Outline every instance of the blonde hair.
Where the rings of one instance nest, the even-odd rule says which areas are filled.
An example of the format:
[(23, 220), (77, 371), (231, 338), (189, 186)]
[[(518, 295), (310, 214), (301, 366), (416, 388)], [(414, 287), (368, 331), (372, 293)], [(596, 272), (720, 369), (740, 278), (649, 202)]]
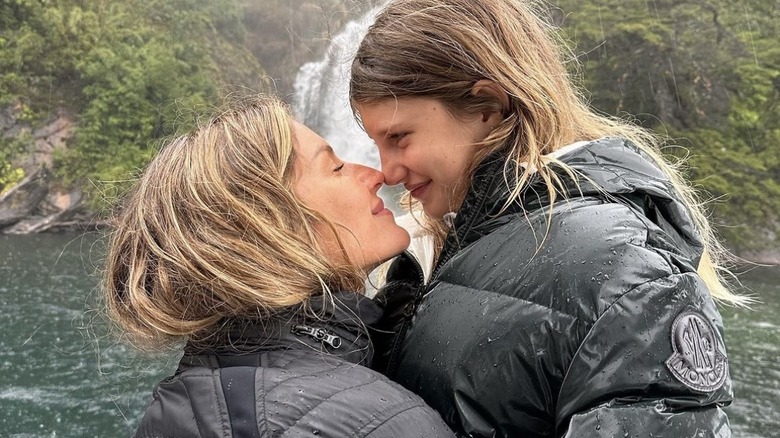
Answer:
[(302, 304), (313, 294), (328, 293), (330, 288), (358, 290), (363, 287), (365, 275), (358, 267), (328, 259), (317, 241), (313, 224), (329, 222), (315, 211), (310, 210), (299, 201), (292, 188), (294, 177), (294, 140), (289, 109), (272, 97), (259, 97), (237, 104), (191, 132), (168, 143), (151, 162), (123, 203), (115, 219), (108, 252), (103, 288), (108, 314), (138, 347), (149, 349), (170, 346), (184, 337), (195, 340), (209, 338), (226, 318), (269, 318), (283, 309)]
[[(514, 181), (506, 207), (516, 200), (535, 171), (546, 183), (552, 208), (562, 184), (548, 164), (554, 162), (566, 169), (561, 163), (546, 156), (557, 149), (575, 142), (610, 136), (627, 138), (650, 157), (667, 176), (687, 207), (705, 248), (697, 270), (713, 297), (725, 303), (745, 305), (749, 300), (730, 291), (722, 280), (720, 264), (730, 257), (717, 240), (692, 187), (685, 182), (677, 168), (663, 158), (659, 150), (662, 140), (653, 133), (623, 120), (602, 115), (593, 110), (573, 83), (564, 61), (570, 55), (554, 28), (543, 19), (545, 13), (537, 2), (514, 0), (394, 0), (382, 10), (360, 45), (352, 65), (350, 91), (352, 105), (377, 103), (389, 98), (424, 97), (442, 101), (454, 116), (497, 111), (503, 114), (503, 120), (480, 145), (468, 175), (490, 154), (501, 150), (509, 156), (504, 169), (514, 169), (514, 175), (507, 175), (507, 181)], [(472, 93), (475, 82), (484, 79), (492, 80), (509, 96), (508, 108), (497, 98), (486, 93)], [(427, 225), (435, 231), (437, 243), (441, 244), (442, 222), (426, 218)]]

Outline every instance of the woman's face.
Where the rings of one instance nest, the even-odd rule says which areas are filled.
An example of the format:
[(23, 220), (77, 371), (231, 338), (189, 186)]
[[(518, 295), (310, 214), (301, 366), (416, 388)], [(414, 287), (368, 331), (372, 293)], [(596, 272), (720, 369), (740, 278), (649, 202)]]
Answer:
[(484, 140), (490, 131), (493, 121), (484, 119), (480, 114), (455, 118), (438, 100), (423, 98), (386, 99), (378, 103), (356, 105), (364, 127), (377, 146), (381, 160), (383, 174), (388, 185), (403, 184), (413, 197), (421, 203), (427, 215), (434, 218), (440, 218), (449, 211), (456, 211), (461, 201), (462, 187), (457, 186), (466, 182), (464, 178), (475, 151), (475, 144)]
[[(384, 182), (384, 178), (380, 172), (374, 169), (353, 163), (346, 163), (339, 159), (325, 140), (304, 125), (294, 122), (293, 127), (295, 142), (294, 148), (296, 153), (294, 190), (307, 207), (317, 211), (334, 223), (350, 260), (366, 270), (370, 270), (382, 262), (402, 252), (408, 247), (410, 240), (408, 233), (395, 223), (392, 212), (385, 207), (377, 192)], [(331, 231), (323, 225), (317, 229), (319, 239), (328, 256), (339, 262), (344, 262), (344, 255)]]

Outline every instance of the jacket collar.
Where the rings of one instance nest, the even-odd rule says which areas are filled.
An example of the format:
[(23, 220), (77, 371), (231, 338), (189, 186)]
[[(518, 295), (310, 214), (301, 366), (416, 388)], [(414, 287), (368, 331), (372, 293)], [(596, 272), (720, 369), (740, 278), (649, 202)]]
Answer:
[[(574, 170), (577, 176), (576, 180), (556, 165), (550, 165), (563, 184), (560, 194), (569, 199), (587, 196), (597, 197), (631, 205), (665, 230), (670, 240), (669, 245), (692, 259), (696, 265), (701, 252), (701, 242), (685, 206), (680, 200), (667, 176), (631, 142), (620, 138), (608, 137), (590, 142), (580, 143), (565, 148), (556, 158)], [(510, 204), (508, 208), (502, 211), (509, 195), (509, 186), (513, 186), (514, 169), (504, 153), (497, 153), (487, 157), (476, 169), (469, 189), (446, 238), (442, 252), (435, 266), (432, 277), (457, 251), (510, 221), (514, 213), (529, 212), (550, 205), (546, 182), (536, 174), (532, 175), (517, 201)]]
[(435, 278), (438, 269), (444, 264), (460, 249), (470, 244), (491, 231), (504, 222), (507, 214), (515, 211), (517, 206), (513, 205), (502, 213), (501, 210), (508, 198), (509, 193), (508, 186), (505, 180), (505, 175), (510, 176), (512, 172), (504, 172), (507, 159), (505, 153), (497, 153), (487, 157), (476, 169), (467, 193), (453, 221), (445, 240), (443, 249), (437, 261), (431, 278)]
[(302, 306), (297, 306), (281, 313), (272, 319), (261, 320), (238, 318), (224, 321), (223, 327), (208, 344), (200, 344), (188, 343), (185, 348), (185, 355), (182, 362), (201, 363), (203, 355), (230, 356), (245, 356), (272, 350), (292, 348), (309, 349), (317, 352), (334, 356), (353, 363), (369, 366), (373, 355), (366, 327), (377, 322), (382, 312), (379, 306), (370, 299), (357, 293), (342, 292), (334, 293), (331, 300), (322, 295), (314, 296), (308, 300), (306, 311)]

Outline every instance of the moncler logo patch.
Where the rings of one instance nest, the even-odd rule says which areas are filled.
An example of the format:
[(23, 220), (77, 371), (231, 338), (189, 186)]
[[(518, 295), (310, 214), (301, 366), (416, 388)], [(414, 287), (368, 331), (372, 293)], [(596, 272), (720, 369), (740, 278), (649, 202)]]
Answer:
[(671, 333), (671, 340), (674, 353), (666, 360), (666, 365), (676, 379), (691, 389), (702, 392), (711, 392), (720, 388), (724, 383), (728, 373), (727, 359), (723, 350), (719, 334), (711, 323), (698, 313), (687, 311), (677, 316), (673, 323)]

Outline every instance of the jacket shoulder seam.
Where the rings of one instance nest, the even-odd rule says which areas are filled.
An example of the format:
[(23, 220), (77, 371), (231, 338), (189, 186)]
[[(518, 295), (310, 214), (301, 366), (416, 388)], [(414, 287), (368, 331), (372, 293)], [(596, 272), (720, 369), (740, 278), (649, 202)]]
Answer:
[[(266, 405), (266, 397), (264, 396), (260, 398), (262, 414), (262, 427), (258, 426), (258, 432), (263, 436), (268, 433), (268, 417)], [(266, 371), (266, 367), (260, 367), (260, 384), (261, 388), (259, 394), (267, 394), (265, 378)], [(259, 420), (260, 416), (257, 417)]]
[(481, 288), (477, 288), (470, 286), (450, 281), (436, 279), (439, 283), (453, 286), (465, 288), (481, 292), (485, 292), (508, 298), (509, 299), (526, 303), (543, 308), (558, 315), (570, 318), (576, 319), (577, 316), (556, 308), (540, 303), (523, 298), (509, 295), (491, 289)]
[(423, 407), (417, 402), (413, 400), (396, 406), (397, 411), (383, 420), (378, 424), (365, 433), (364, 429), (370, 425), (373, 420), (377, 419), (377, 414), (372, 414), (366, 422), (360, 426), (356, 433), (356, 436), (364, 438), (368, 437), (379, 429), (388, 422), (411, 410)]
[[(372, 380), (351, 386), (342, 388), (325, 398), (320, 399), (317, 404), (313, 406), (303, 415), (287, 428), (287, 430), (291, 430), (299, 424), (302, 420), (310, 415), (313, 411), (339, 394), (372, 384), (379, 380), (379, 377), (373, 374), (369, 374), (372, 378)], [(304, 376), (299, 376), (296, 378), (305, 377), (316, 377), (316, 375), (308, 375)], [(332, 369), (342, 368), (339, 366)], [(358, 366), (354, 364), (349, 365)], [(268, 396), (268, 393), (264, 394)]]

